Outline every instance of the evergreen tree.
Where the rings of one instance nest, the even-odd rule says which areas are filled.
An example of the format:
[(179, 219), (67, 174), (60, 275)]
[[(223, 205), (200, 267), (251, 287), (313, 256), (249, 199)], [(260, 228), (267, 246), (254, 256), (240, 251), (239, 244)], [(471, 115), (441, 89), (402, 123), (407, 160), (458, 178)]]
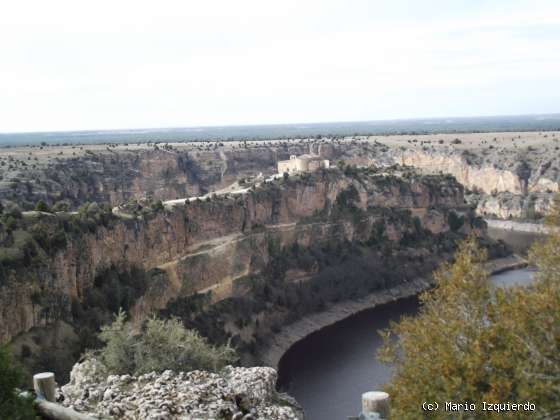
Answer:
[[(530, 287), (494, 288), (489, 282), (489, 275), (481, 266), (487, 257), (472, 237), (460, 245), (453, 264), (444, 266), (435, 274), (436, 288), (421, 295), (422, 306), (418, 316), (405, 318), (385, 332), (385, 343), (380, 352), (381, 359), (395, 365), (395, 376), (386, 390), (390, 393), (395, 417), (401, 419), (450, 418), (450, 413), (443, 410), (445, 401), (475, 403), (480, 410), (483, 403), (530, 402), (535, 404), (536, 412), (467, 412), (453, 413), (452, 418), (560, 418), (560, 233), (554, 229), (545, 242), (534, 244), (529, 258), (539, 271)], [(423, 401), (438, 402), (440, 409), (428, 414), (421, 409)], [(549, 218), (550, 223), (560, 222), (560, 212), (557, 208)]]

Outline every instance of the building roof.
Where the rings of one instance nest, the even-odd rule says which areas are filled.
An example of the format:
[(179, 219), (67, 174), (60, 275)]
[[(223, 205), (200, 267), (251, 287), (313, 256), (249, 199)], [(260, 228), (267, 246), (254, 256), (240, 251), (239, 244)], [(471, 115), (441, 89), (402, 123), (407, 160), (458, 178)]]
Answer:
[(312, 154), (304, 154), (297, 157), (298, 159), (313, 160), (319, 160), (322, 158), (318, 155)]

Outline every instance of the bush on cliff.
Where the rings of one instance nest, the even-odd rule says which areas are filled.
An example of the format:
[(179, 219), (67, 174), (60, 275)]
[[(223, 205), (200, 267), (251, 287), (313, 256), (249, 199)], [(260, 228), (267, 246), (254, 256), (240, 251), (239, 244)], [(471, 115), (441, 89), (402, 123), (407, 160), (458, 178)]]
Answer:
[(131, 322), (127, 321), (123, 311), (118, 312), (113, 323), (102, 328), (98, 338), (106, 345), (95, 354), (107, 368), (109, 374), (127, 374), (138, 375), (153, 372), (162, 372), (166, 370), (181, 371), (204, 370), (217, 371), (236, 360), (235, 350), (228, 346), (212, 346), (194, 330), (185, 329), (181, 322), (174, 318), (164, 320), (151, 317), (141, 331), (136, 331)]
[(0, 419), (23, 420), (32, 419), (36, 418), (32, 399), (18, 396), (16, 388), (23, 382), (22, 373), (13, 363), (9, 349), (5, 346), (0, 346)]
[[(16, 205), (8, 205), (0, 215), (0, 285), (10, 279), (28, 278), (33, 270), (42, 270), (49, 271), (49, 262), (55, 254), (66, 247), (69, 242), (81, 243), (84, 234), (95, 232), (98, 227), (102, 226), (109, 227), (115, 218), (110, 207), (106, 205), (100, 206), (95, 203), (87, 203), (80, 207), (78, 214), (70, 214), (66, 213), (51, 215), (22, 213)], [(46, 204), (40, 202), (37, 207), (46, 212)], [(24, 269), (26, 273), (19, 273), (15, 271)]]
[(464, 223), (464, 217), (459, 215), (453, 210), (448, 213), (448, 218), (447, 218), (450, 229), (454, 232), (456, 232), (463, 227)]
[(44, 201), (40, 200), (36, 203), (35, 208), (36, 211), (45, 212), (51, 212), (51, 210), (47, 204)]
[[(536, 243), (531, 252), (531, 259), (539, 271), (532, 286), (494, 290), (488, 281), (489, 275), (480, 264), (486, 257), (472, 239), (462, 243), (452, 265), (445, 265), (436, 274), (437, 287), (421, 296), (423, 306), (418, 317), (403, 319), (386, 333), (385, 344), (380, 353), (382, 359), (395, 364), (395, 375), (387, 390), (392, 397), (394, 417), (405, 419), (422, 419), (427, 415), (422, 410), (422, 401), (438, 402), (441, 410), (430, 413), (430, 418), (449, 418), (449, 413), (440, 407), (447, 401), (475, 403), (480, 409), (483, 401), (492, 403), (515, 402), (530, 402), (535, 404), (536, 412), (525, 412), (522, 418), (560, 418), (560, 234), (554, 233), (543, 243)], [(486, 418), (502, 418), (504, 413), (484, 412)], [(469, 412), (457, 413), (457, 418), (469, 418)], [(556, 212), (556, 222), (560, 221), (560, 212)]]

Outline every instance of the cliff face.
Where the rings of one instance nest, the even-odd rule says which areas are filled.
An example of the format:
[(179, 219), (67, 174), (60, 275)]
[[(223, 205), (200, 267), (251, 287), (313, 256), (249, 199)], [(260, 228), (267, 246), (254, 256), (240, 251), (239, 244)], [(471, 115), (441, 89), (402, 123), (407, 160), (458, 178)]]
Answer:
[(487, 194), (506, 192), (517, 194), (524, 194), (528, 192), (556, 192), (560, 191), (558, 182), (541, 175), (542, 167), (537, 168), (536, 171), (516, 171), (514, 167), (510, 169), (499, 169), (494, 165), (483, 165), (472, 164), (459, 155), (433, 154), (418, 151), (402, 153), (401, 164), (412, 166), (433, 173), (441, 172), (451, 174), (462, 184), (472, 190), (478, 190)]
[[(71, 300), (82, 300), (100, 272), (111, 266), (129, 267), (134, 266), (158, 271), (130, 312), (136, 320), (155, 310), (164, 308), (171, 299), (199, 292), (212, 291), (212, 300), (218, 300), (245, 292), (243, 279), (262, 270), (268, 262), (271, 240), (285, 246), (296, 243), (306, 246), (318, 241), (335, 240), (366, 241), (378, 234), (375, 227), (382, 223), (387, 240), (398, 241), (407, 229), (386, 209), (407, 210), (417, 217), (422, 227), (434, 233), (448, 231), (447, 214), (451, 209), (464, 209), (463, 188), (452, 179), (443, 177), (415, 176), (397, 177), (370, 173), (348, 176), (335, 170), (266, 184), (249, 193), (236, 197), (192, 202), (187, 205), (159, 211), (142, 218), (120, 219), (110, 225), (68, 240), (67, 245), (41, 266), (24, 268), (11, 273), (0, 289), (0, 337), (3, 342), (35, 325), (43, 325), (59, 314), (67, 313)], [(39, 294), (50, 298), (37, 300)]]
[(545, 216), (553, 204), (555, 195), (543, 193), (531, 193), (527, 195), (516, 195), (508, 193), (502, 193), (500, 194), (483, 196), (477, 199), (477, 213), (487, 217), (494, 217), (502, 219), (521, 219), (530, 221), (534, 221), (540, 219)]
[[(476, 140), (477, 134), (470, 134), (468, 140), (459, 145), (453, 143), (450, 136), (442, 135), (443, 139), (399, 136), (377, 139), (337, 139), (273, 141), (268, 142), (179, 144), (172, 146), (146, 146), (113, 148), (101, 146), (76, 153), (74, 148), (60, 156), (52, 149), (52, 159), (38, 167), (28, 165), (27, 151), (22, 151), (17, 171), (0, 166), (0, 199), (17, 202), (28, 210), (40, 199), (50, 203), (66, 199), (76, 207), (87, 200), (114, 205), (148, 196), (163, 200), (203, 195), (211, 191), (218, 190), (240, 179), (259, 174), (269, 175), (276, 172), (278, 160), (287, 159), (291, 154), (316, 153), (335, 164), (341, 160), (357, 166), (375, 165), (381, 167), (397, 164), (409, 165), (430, 173), (449, 173), (467, 188), (487, 195), (506, 192), (522, 196), (532, 193), (552, 194), (559, 191), (560, 169), (556, 140), (526, 143), (524, 138), (504, 137), (493, 141), (489, 134), (479, 134), (484, 140)], [(17, 159), (12, 159), (9, 164), (14, 166)]]
[(222, 188), (243, 177), (256, 175), (260, 172), (269, 174), (276, 172), (276, 164), (279, 159), (286, 159), (291, 154), (307, 153), (310, 147), (306, 145), (296, 145), (279, 149), (267, 147), (240, 148), (213, 148), (209, 150), (202, 150), (192, 147), (127, 150), (98, 150), (74, 157), (58, 158), (39, 168), (22, 170), (10, 176), (14, 181), (0, 180), (0, 199), (14, 201), (31, 209), (39, 199), (51, 203), (65, 199), (76, 206), (88, 200), (116, 205), (131, 199), (138, 199), (148, 195), (154, 198), (163, 200), (202, 195), (211, 190)]

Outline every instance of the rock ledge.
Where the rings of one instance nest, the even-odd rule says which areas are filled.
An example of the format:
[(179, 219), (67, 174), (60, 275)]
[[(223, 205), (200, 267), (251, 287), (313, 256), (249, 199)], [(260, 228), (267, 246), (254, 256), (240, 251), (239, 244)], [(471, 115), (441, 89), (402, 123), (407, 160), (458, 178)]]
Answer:
[(115, 419), (202, 420), (219, 419), (290, 420), (303, 418), (301, 408), (290, 398), (277, 392), (275, 388), (277, 375), (274, 369), (266, 367), (241, 368), (228, 366), (219, 373), (214, 373), (203, 371), (181, 372), (166, 371), (160, 374), (154, 372), (136, 377), (128, 375), (103, 376), (104, 368), (98, 361), (92, 359), (75, 365), (71, 373), (71, 381), (59, 390), (65, 406), (101, 419)]

